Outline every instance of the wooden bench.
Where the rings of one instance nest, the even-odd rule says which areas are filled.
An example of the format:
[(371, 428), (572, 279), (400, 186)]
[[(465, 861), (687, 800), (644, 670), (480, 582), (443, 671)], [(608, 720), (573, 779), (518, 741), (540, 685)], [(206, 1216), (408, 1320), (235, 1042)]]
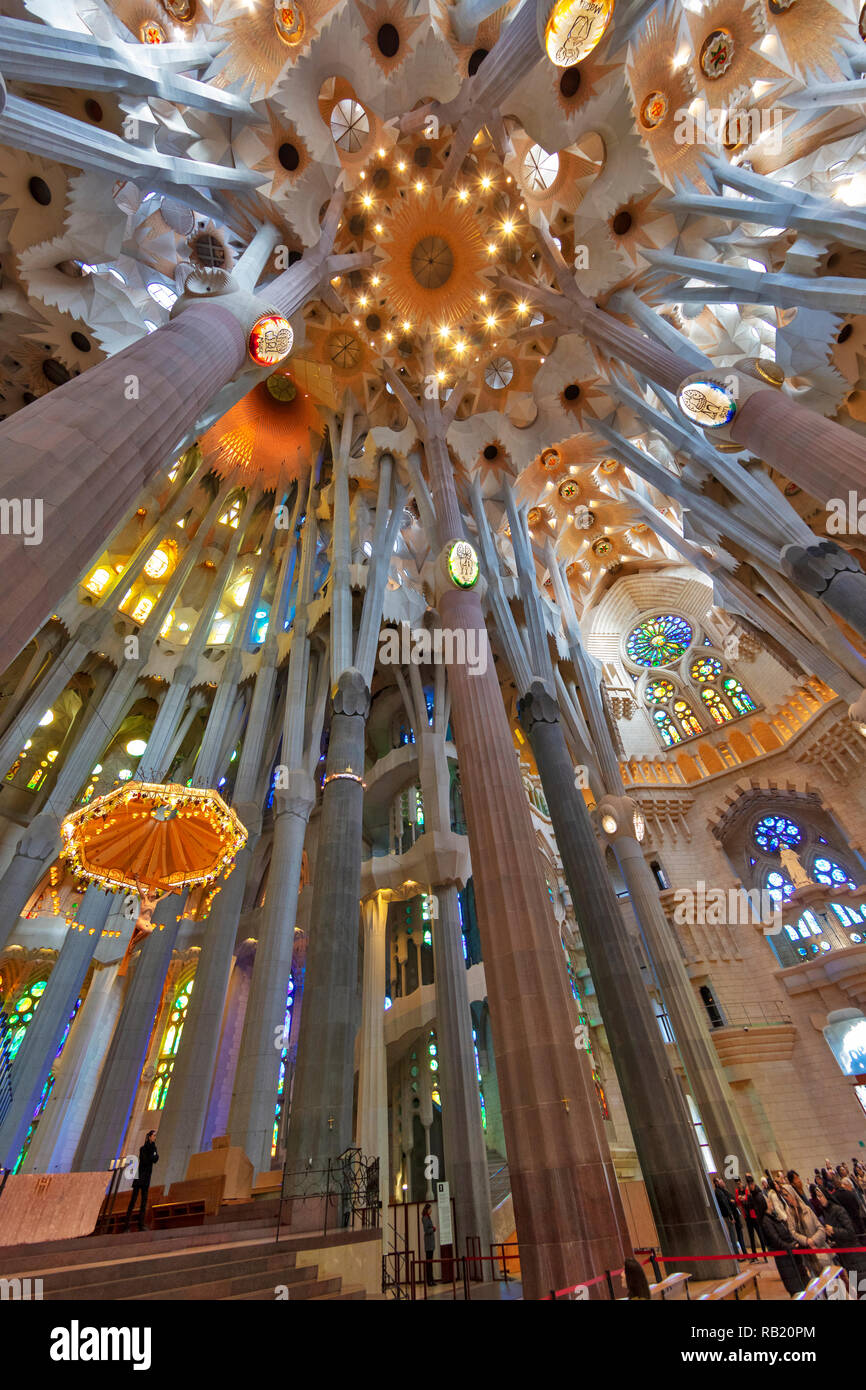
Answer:
[(203, 1199), (184, 1202), (167, 1202), (152, 1206), (153, 1229), (168, 1229), (182, 1226), (203, 1225), (205, 1220), (206, 1210), (206, 1205)]
[[(685, 1290), (685, 1297), (688, 1301), (690, 1297), (688, 1286), (688, 1282), (692, 1277), (690, 1273), (678, 1272), (667, 1276), (664, 1280), (649, 1285), (651, 1299), (664, 1301), (672, 1290)], [(679, 1297), (683, 1297), (680, 1292)]]
[(830, 1265), (825, 1269), (808, 1284), (807, 1288), (794, 1296), (794, 1301), (811, 1301), (828, 1298), (828, 1288), (837, 1278), (844, 1278), (844, 1272), (841, 1266)]
[(713, 1301), (738, 1300), (748, 1296), (745, 1292), (750, 1286), (754, 1286), (754, 1297), (760, 1302), (759, 1276), (757, 1271), (751, 1270), (723, 1282), (700, 1296), (699, 1302), (707, 1300)]

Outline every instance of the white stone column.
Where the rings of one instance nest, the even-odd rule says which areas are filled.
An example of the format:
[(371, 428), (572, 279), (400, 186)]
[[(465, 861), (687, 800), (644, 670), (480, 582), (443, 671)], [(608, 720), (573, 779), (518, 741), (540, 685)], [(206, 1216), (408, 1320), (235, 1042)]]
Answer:
[(378, 1158), (380, 1165), (380, 1200), (387, 1205), (389, 1190), (388, 1095), (384, 1019), (386, 944), (388, 897), (380, 891), (362, 902), (363, 946), (363, 981), (362, 1012), (359, 1043), (359, 1063), (356, 1141), (366, 1159)]

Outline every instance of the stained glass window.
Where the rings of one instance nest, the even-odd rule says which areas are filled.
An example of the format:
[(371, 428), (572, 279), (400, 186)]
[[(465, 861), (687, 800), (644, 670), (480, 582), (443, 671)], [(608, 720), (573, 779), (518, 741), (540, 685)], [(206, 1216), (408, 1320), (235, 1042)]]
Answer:
[(657, 680), (648, 684), (645, 694), (646, 703), (654, 704), (663, 703), (670, 699), (674, 693), (674, 687), (669, 681), (663, 680)]
[(279, 1133), (286, 1095), (287, 1062), (292, 1021), (292, 1012), (294, 1001), (294, 979), (290, 976), (288, 986), (283, 1028), (281, 1037), (282, 1043), (280, 1058), (279, 1077), (272, 1139), (271, 1156), (276, 1157), (279, 1141)]
[(754, 830), (754, 838), (759, 847), (769, 853), (777, 853), (782, 843), (791, 847), (798, 846), (803, 843), (803, 832), (800, 826), (785, 816), (777, 815), (768, 815), (761, 818)]
[(729, 708), (718, 693), (709, 687), (705, 687), (701, 692), (701, 697), (707, 707), (712, 718), (716, 724), (720, 725), (731, 720), (733, 717)]
[(778, 904), (788, 901), (794, 892), (794, 885), (785, 873), (774, 869), (767, 876), (767, 888), (771, 898)]
[[(55, 1085), (56, 1077), (53, 1068), (46, 1079), (35, 1108), (21, 1149), (13, 1166), (13, 1172), (18, 1173), (31, 1144), (36, 1127)], [(55, 1061), (60, 1057), (68, 1037), (71, 1026), (77, 1013), (81, 1006), (82, 999), (78, 998), (68, 1019), (55, 1053)]]
[(693, 631), (688, 622), (678, 615), (666, 614), (642, 621), (629, 635), (626, 642), (627, 655), (635, 664), (651, 668), (668, 665), (682, 657), (692, 641)]
[(47, 985), (47, 979), (40, 979), (30, 983), (23, 988), (9, 1014), (9, 1059), (14, 1059), (21, 1045), (36, 1008)]
[(190, 976), (178, 986), (158, 1056), (155, 1075), (148, 1104), (148, 1110), (156, 1110), (164, 1107), (186, 1017), (194, 979)]
[(740, 715), (757, 709), (755, 703), (745, 691), (740, 682), (732, 677), (726, 677), (722, 683), (724, 689), (731, 703)]
[(691, 735), (697, 735), (703, 732), (702, 728), (694, 712), (684, 699), (679, 699), (674, 702), (673, 709), (674, 713), (687, 733)]
[(858, 886), (849, 876), (847, 872), (841, 865), (822, 856), (815, 859), (814, 864), (814, 877), (817, 882), (854, 889)]
[(665, 710), (658, 708), (653, 713), (653, 719), (666, 746), (671, 746), (682, 741), (682, 735), (673, 722), (670, 716)]
[(479, 1096), (482, 1119), (482, 1126), (485, 1131), (487, 1130), (487, 1116), (485, 1099), (483, 1087), (483, 1079), (480, 1064), (480, 1059), (477, 1044), (477, 1033), (474, 1027), (472, 1031), (473, 1041), (473, 1046), (477, 1080), (479, 1092)]
[(710, 681), (721, 675), (723, 667), (721, 662), (716, 658), (704, 656), (694, 661), (690, 668), (690, 674), (693, 679), (703, 682)]

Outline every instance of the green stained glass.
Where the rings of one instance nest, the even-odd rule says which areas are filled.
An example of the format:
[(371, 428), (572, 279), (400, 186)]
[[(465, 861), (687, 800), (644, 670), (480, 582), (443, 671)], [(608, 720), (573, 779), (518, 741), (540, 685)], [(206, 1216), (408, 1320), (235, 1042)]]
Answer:
[(682, 657), (693, 640), (693, 630), (685, 619), (674, 613), (643, 620), (629, 635), (626, 642), (626, 654), (635, 664), (651, 668), (668, 665)]

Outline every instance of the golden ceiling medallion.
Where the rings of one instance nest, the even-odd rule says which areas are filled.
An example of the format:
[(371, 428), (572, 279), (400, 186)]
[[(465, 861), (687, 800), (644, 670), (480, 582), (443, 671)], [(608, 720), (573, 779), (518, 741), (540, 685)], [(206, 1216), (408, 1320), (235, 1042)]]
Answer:
[(569, 68), (585, 59), (597, 46), (606, 32), (613, 14), (615, 0), (556, 0), (547, 21), (544, 37), (544, 46), (550, 60), (558, 67)]
[(380, 243), (385, 259), (381, 267), (381, 288), (378, 293), (384, 300), (388, 313), (401, 323), (409, 323), (422, 334), (426, 331), (437, 333), (458, 323), (478, 302), (480, 292), (489, 290), (489, 259), (486, 253), (486, 244), (474, 213), (459, 206), (453, 198), (444, 201), (438, 189), (430, 189), (425, 197), (414, 197), (396, 210), (385, 226), (385, 235)]
[(619, 461), (615, 459), (610, 458), (602, 460), (599, 466), (600, 471), (606, 475), (610, 475), (618, 469), (619, 465)]
[(566, 502), (572, 500), (578, 496), (580, 490), (578, 484), (572, 479), (565, 479), (559, 484), (558, 491), (559, 497)]
[(756, 359), (754, 364), (757, 374), (764, 380), (775, 387), (780, 388), (784, 384), (785, 378), (784, 372), (775, 362), (768, 359)]
[(562, 459), (559, 450), (554, 447), (548, 447), (541, 452), (540, 459), (541, 466), (546, 470), (551, 471), (555, 470), (561, 465)]
[(668, 112), (669, 106), (668, 98), (660, 91), (652, 91), (645, 98), (641, 105), (640, 112), (640, 121), (646, 129), (655, 129), (663, 122)]
[(303, 39), (305, 31), (305, 20), (304, 13), (300, 5), (296, 3), (287, 4), (279, 0), (275, 0), (274, 9), (274, 25), (278, 36), (282, 42), (289, 46), (297, 46)]
[(603, 556), (608, 554), (613, 550), (612, 542), (606, 537), (599, 537), (592, 545), (593, 552), (598, 556)]
[(701, 70), (708, 79), (715, 80), (722, 77), (731, 67), (734, 57), (734, 37), (730, 30), (720, 27), (711, 32), (704, 41), (700, 51), (699, 62)]
[(157, 45), (167, 43), (167, 37), (166, 32), (158, 22), (151, 20), (147, 20), (142, 22), (139, 28), (139, 34), (141, 42), (148, 45)]
[(161, 0), (162, 7), (171, 18), (177, 22), (185, 24), (192, 23), (196, 16), (196, 6), (197, 0)]

